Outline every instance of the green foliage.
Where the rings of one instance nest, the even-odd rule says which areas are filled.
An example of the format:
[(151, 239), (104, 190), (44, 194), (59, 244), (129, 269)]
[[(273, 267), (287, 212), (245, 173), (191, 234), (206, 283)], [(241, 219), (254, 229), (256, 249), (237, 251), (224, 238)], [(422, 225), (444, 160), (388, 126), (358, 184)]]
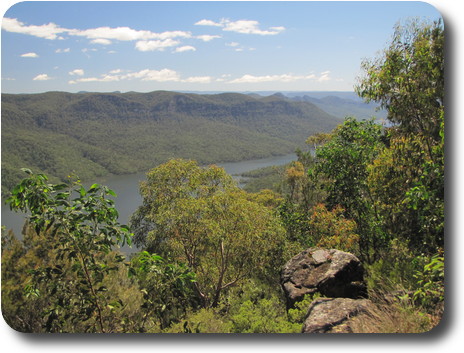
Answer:
[(278, 208), (279, 215), (281, 219), (283, 225), (286, 230), (286, 236), (289, 241), (296, 242), (300, 244), (304, 244), (308, 242), (308, 238), (307, 235), (309, 231), (308, 227), (309, 217), (308, 213), (302, 208), (298, 205), (293, 203), (286, 199)]
[(103, 283), (105, 278), (118, 269), (118, 264), (124, 260), (123, 256), (117, 255), (110, 261), (107, 257), (115, 246), (131, 242), (131, 235), (126, 227), (117, 222), (118, 213), (113, 206), (114, 201), (106, 197), (115, 195), (113, 191), (96, 183), (87, 190), (77, 182), (71, 187), (65, 184), (47, 184), (48, 178), (42, 174), (35, 174), (26, 169), (28, 176), (12, 190), (12, 196), (6, 200), (13, 210), (21, 210), (30, 214), (29, 221), (36, 233), (44, 236), (50, 248), (54, 250), (52, 262), (31, 270), (31, 283), (27, 286), (26, 297), (39, 297), (44, 296), (49, 300), (43, 311), (44, 329), (48, 332), (60, 332), (70, 330), (69, 324), (79, 322), (84, 324), (84, 332), (106, 332), (108, 325), (106, 311), (113, 309), (116, 302), (123, 306), (118, 300), (111, 302)]
[(356, 209), (360, 204), (367, 193), (366, 178), (367, 180), (367, 167), (377, 155), (382, 146), (381, 135), (382, 134), (381, 127), (372, 120), (366, 121), (358, 121), (353, 118), (347, 118), (344, 123), (335, 130), (330, 141), (316, 150), (316, 154), (318, 161), (316, 168), (316, 172), (323, 173), (330, 179), (324, 186), (328, 193), (327, 201), (331, 208), (338, 204), (347, 209), (348, 214), (355, 215)]
[(444, 108), (444, 32), (441, 20), (433, 23), (421, 22), (417, 20), (409, 20), (405, 25), (397, 24), (390, 46), (383, 53), (379, 58), (363, 62), (365, 77), (361, 78), (359, 84), (356, 88), (359, 95), (366, 100), (379, 102), (387, 111), (389, 121), (399, 125), (401, 130), (408, 135), (417, 134), (430, 141), (440, 141), (440, 115)]
[[(317, 245), (314, 239), (341, 240), (335, 247), (344, 247), (352, 235), (358, 234), (360, 255), (368, 271), (367, 281), (370, 293), (393, 292), (392, 297), (399, 296), (410, 301), (406, 309), (384, 314), (393, 320), (405, 314), (412, 320), (422, 317), (419, 327), (428, 327), (441, 315), (438, 309), (443, 306), (444, 282), (444, 256), (439, 251), (444, 245), (444, 56), (443, 48), (444, 36), (441, 21), (431, 24), (412, 21), (405, 26), (397, 25), (392, 43), (379, 59), (362, 63), (366, 76), (361, 79), (357, 91), (365, 100), (379, 102), (387, 111), (390, 126), (384, 128), (372, 121), (357, 121), (350, 117), (329, 135), (319, 134), (306, 140), (315, 148), (316, 159), (308, 152), (299, 152), (299, 161), (305, 166), (306, 176), (299, 182), (295, 167), (287, 177), (287, 197), (279, 209), (289, 237), (307, 246)], [(317, 203), (317, 190), (321, 187), (327, 193)], [(296, 188), (306, 185), (307, 192), (302, 192)], [(414, 292), (415, 304), (410, 298)], [(410, 329), (416, 333), (417, 326)]]
[(442, 251), (432, 256), (428, 262), (424, 266), (422, 270), (416, 272), (415, 277), (417, 280), (417, 285), (418, 289), (414, 292), (413, 296), (414, 300), (420, 303), (425, 308), (433, 312), (441, 305), (443, 305), (445, 293), (444, 282), (444, 257)]
[(305, 247), (311, 247), (315, 246), (330, 249), (336, 249), (357, 254), (359, 253), (358, 247), (359, 235), (355, 233), (357, 226), (355, 222), (344, 217), (344, 210), (338, 205), (334, 207), (331, 211), (327, 210), (325, 206), (320, 203), (312, 208), (308, 222), (308, 237), (305, 244)]
[(249, 300), (242, 303), (237, 313), (231, 314), (231, 332), (240, 333), (296, 333), (301, 331), (301, 323), (290, 323), (287, 319), (284, 305), (274, 296), (268, 299), (264, 298), (259, 300), (255, 303)]
[(315, 206), (325, 201), (326, 197), (326, 193), (322, 188), (323, 176), (317, 175), (314, 171), (317, 162), (312, 149), (308, 151), (304, 152), (297, 149), (298, 160), (286, 166), (281, 186), (281, 191), (284, 197), (283, 201), (278, 207), (279, 215), (287, 233), (287, 237), (290, 241), (299, 243), (302, 247), (313, 243), (307, 234), (310, 232), (309, 226), (310, 210)]
[(395, 232), (399, 230), (400, 236), (408, 240), (411, 248), (416, 249), (417, 253), (425, 252), (432, 253), (444, 244), (444, 33), (441, 21), (429, 23), (414, 20), (408, 22), (405, 26), (397, 25), (391, 44), (378, 59), (363, 63), (366, 76), (361, 79), (357, 91), (366, 101), (375, 100), (388, 110), (388, 119), (395, 124), (389, 130), (390, 146), (373, 165), (371, 178), (373, 192), (381, 195), (381, 184), (393, 186), (380, 198), (379, 206), (385, 211), (385, 221), (388, 231)]
[(193, 283), (195, 282), (195, 274), (182, 264), (171, 264), (158, 255), (142, 251), (131, 260), (130, 275), (137, 279), (140, 288), (143, 295), (143, 317), (138, 318), (139, 331), (145, 331), (147, 327), (155, 327), (159, 323), (161, 329), (168, 327), (186, 312), (190, 307), (195, 306), (195, 299)]
[(230, 176), (221, 168), (214, 166), (206, 168), (199, 167), (194, 161), (172, 160), (148, 172), (146, 181), (141, 184), (142, 204), (131, 219), (136, 243), (147, 249), (186, 263), (197, 275), (195, 287), (203, 307), (216, 306), (219, 302), (221, 293), (228, 288), (235, 285), (252, 273), (265, 275), (270, 272), (276, 272), (283, 260), (280, 256), (285, 249), (283, 235), (277, 219), (267, 207), (250, 200), (246, 193), (237, 187)]
[(377, 208), (381, 214), (383, 226), (386, 231), (396, 237), (401, 238), (418, 254), (422, 252), (434, 252), (437, 247), (442, 247), (444, 243), (444, 144), (435, 146), (434, 150), (441, 150), (442, 157), (436, 162), (429, 159), (423, 141), (416, 136), (407, 137), (395, 136), (390, 139), (389, 143), (390, 147), (384, 150), (372, 164), (369, 168), (368, 182)]
[(277, 288), (269, 288), (265, 283), (255, 279), (247, 280), (240, 288), (235, 288), (227, 296), (219, 309), (226, 312), (224, 316), (229, 328), (230, 332), (239, 333), (297, 333), (301, 332), (302, 325), (307, 313), (307, 310), (311, 302), (318, 297), (318, 294), (310, 295), (305, 296), (304, 300), (296, 304), (295, 308), (286, 311), (286, 303), (281, 292), (277, 291)]
[(397, 238), (390, 241), (388, 247), (388, 251), (384, 251), (381, 258), (372, 264), (368, 264), (365, 266), (367, 273), (366, 279), (369, 292), (374, 293), (406, 291), (414, 290), (416, 287), (416, 280), (413, 275), (424, 266), (424, 259), (415, 255), (408, 247), (406, 243), (400, 239)]
[(200, 308), (199, 310), (188, 313), (180, 322), (171, 326), (162, 332), (169, 333), (230, 333), (230, 324), (225, 316), (213, 308)]
[(30, 280), (29, 270), (38, 264), (40, 260), (37, 256), (37, 253), (42, 253), (42, 251), (32, 246), (32, 244), (25, 244), (17, 239), (11, 231), (6, 231), (2, 226), (2, 237), (1, 276), (2, 314), (6, 322), (14, 329), (20, 332), (39, 332), (41, 329), (41, 308), (44, 306), (40, 299), (36, 299), (33, 304), (26, 299), (24, 289), (26, 285)]
[(444, 33), (441, 21), (427, 23), (414, 20), (409, 22), (405, 26), (397, 25), (391, 44), (378, 59), (362, 63), (367, 76), (361, 79), (357, 89), (359, 94), (368, 101), (373, 100), (381, 103), (388, 113), (388, 119), (394, 124), (386, 131), (387, 145), (368, 168), (368, 184), (374, 199), (373, 203), (381, 215), (381, 226), (391, 237), (390, 247), (384, 251), (381, 258), (369, 269), (371, 282), (383, 283), (392, 288), (392, 284), (412, 291), (416, 305), (439, 318), (443, 311), (444, 287), (444, 256), (441, 250), (444, 243)]
[(315, 300), (321, 297), (319, 293), (315, 292), (317, 293), (311, 294), (306, 294), (301, 301), (295, 303), (293, 308), (288, 309), (288, 320), (295, 324), (299, 324), (300, 330), (308, 313), (308, 309), (311, 303)]
[(231, 289), (218, 308), (222, 311), (229, 328), (230, 332), (237, 333), (293, 333), (301, 331), (301, 323), (289, 321), (286, 309), (286, 303), (281, 293), (276, 286), (269, 287), (269, 285), (255, 278), (242, 282), (241, 286)]
[(357, 121), (353, 118), (347, 118), (344, 123), (335, 130), (329, 142), (316, 150), (317, 163), (314, 169), (317, 175), (323, 175), (327, 178), (323, 186), (327, 193), (327, 205), (329, 209), (333, 208), (339, 205), (343, 208), (346, 217), (355, 221), (357, 225), (356, 233), (360, 236), (359, 244), (361, 257), (369, 262), (378, 257), (378, 252), (385, 244), (385, 237), (379, 227), (379, 216), (375, 208), (371, 192), (367, 183), (368, 173), (368, 167), (380, 152), (384, 146), (381, 126), (372, 121)]

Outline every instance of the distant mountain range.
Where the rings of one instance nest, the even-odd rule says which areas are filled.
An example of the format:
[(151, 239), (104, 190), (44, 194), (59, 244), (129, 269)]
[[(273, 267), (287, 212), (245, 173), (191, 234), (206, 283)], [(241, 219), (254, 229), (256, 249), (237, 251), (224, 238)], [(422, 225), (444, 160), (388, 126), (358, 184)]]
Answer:
[(321, 109), (339, 118), (344, 118), (348, 116), (352, 116), (361, 119), (369, 119), (373, 117), (377, 119), (385, 119), (387, 115), (386, 110), (377, 110), (378, 104), (376, 103), (366, 103), (359, 98), (354, 92), (320, 92), (316, 93), (303, 93), (305, 94), (297, 93), (287, 93), (289, 98), (295, 101), (300, 101), (309, 102), (314, 104)]
[[(312, 103), (321, 109), (330, 114), (343, 119), (348, 116), (353, 116), (359, 119), (369, 119), (374, 117), (379, 120), (385, 119), (387, 115), (386, 111), (382, 109), (378, 110), (378, 104), (373, 102), (369, 103), (365, 103), (355, 92), (349, 91), (285, 91), (281, 92), (269, 91), (254, 91), (252, 92), (240, 92), (256, 98), (274, 95), (279, 95), (283, 98), (287, 98), (296, 101), (303, 101)], [(203, 94), (216, 94), (219, 92), (201, 92)], [(200, 93), (200, 92), (184, 92), (187, 93)]]
[(202, 164), (229, 161), (236, 161), (289, 153), (302, 146), (307, 137), (318, 132), (328, 132), (341, 122), (340, 118), (328, 113), (306, 98), (287, 97), (280, 94), (252, 96), (238, 93), (200, 94), (159, 91), (148, 93), (79, 93), (49, 92), (41, 94), (2, 94), (2, 142), (2, 190), (12, 187), (23, 175), (18, 168), (27, 167), (36, 172), (44, 172), (56, 179), (64, 179), (73, 171), (84, 180), (108, 174), (125, 174), (147, 170), (173, 157), (197, 159)]

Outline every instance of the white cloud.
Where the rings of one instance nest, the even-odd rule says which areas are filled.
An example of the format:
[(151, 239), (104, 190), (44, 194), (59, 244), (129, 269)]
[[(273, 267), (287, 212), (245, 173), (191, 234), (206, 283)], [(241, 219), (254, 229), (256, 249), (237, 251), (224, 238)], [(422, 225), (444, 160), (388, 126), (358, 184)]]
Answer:
[(110, 45), (112, 42), (108, 39), (101, 38), (95, 39), (90, 42), (93, 44)]
[(69, 75), (73, 75), (82, 76), (84, 75), (84, 70), (82, 69), (76, 69), (74, 70), (69, 72)]
[(257, 76), (246, 74), (239, 78), (229, 81), (229, 83), (250, 83), (273, 82), (292, 82), (300, 80), (308, 80), (315, 79), (315, 75), (312, 74), (308, 75), (295, 75), (291, 74), (271, 75)]
[(270, 27), (269, 29), (276, 32), (282, 32), (286, 30), (286, 28), (282, 26), (278, 26), (274, 27)]
[(118, 69), (110, 71), (111, 72), (107, 74), (103, 74), (99, 77), (80, 78), (75, 80), (69, 81), (70, 84), (74, 84), (82, 82), (108, 82), (126, 80), (132, 80), (137, 79), (143, 81), (154, 81), (161, 82), (174, 81), (178, 82), (181, 81), (180, 75), (176, 71), (168, 69), (156, 70), (145, 69), (135, 72), (124, 74), (120, 74), (123, 70)]
[(133, 80), (163, 82), (172, 82), (195, 83), (209, 83), (214, 79), (209, 76), (194, 76), (183, 79), (180, 74), (174, 70), (165, 68), (160, 70), (145, 69), (140, 71), (127, 73), (123, 74), (123, 70), (118, 69), (110, 71), (109, 73), (103, 74), (97, 77), (78, 78), (67, 82), (71, 84), (94, 82), (109, 82), (131, 80)]
[(194, 24), (195, 25), (213, 26), (223, 27), (222, 23), (217, 23), (211, 20), (202, 19)]
[(332, 79), (329, 77), (330, 73), (330, 71), (325, 71), (321, 73), (319, 78), (317, 80), (320, 82), (328, 81)]
[(240, 44), (236, 42), (232, 42), (230, 43), (226, 43), (227, 46), (236, 47), (240, 45)]
[(55, 53), (68, 53), (70, 52), (70, 48), (66, 48), (64, 49), (59, 49), (55, 50)]
[(190, 32), (182, 31), (165, 31), (167, 32), (157, 33), (153, 33), (153, 38), (163, 39), (174, 38), (191, 38), (192, 36)]
[(128, 27), (115, 27), (117, 28), (106, 27), (92, 28), (94, 29), (80, 30), (74, 29), (69, 31), (69, 35), (80, 36), (85, 37), (89, 39), (101, 39), (125, 41), (130, 41), (144, 39), (148, 39), (152, 38), (151, 31), (139, 31), (132, 29)]
[(181, 82), (190, 83), (210, 83), (213, 79), (212, 77), (208, 76), (198, 76), (194, 77), (190, 77), (186, 79), (181, 80)]
[(75, 84), (79, 82), (108, 82), (119, 81), (119, 77), (115, 76), (107, 75), (106, 74), (99, 77), (82, 78), (74, 80), (67, 82), (70, 84)]
[(222, 75), (221, 76), (221, 77), (216, 79), (217, 82), (223, 82), (230, 78), (233, 75), (229, 74), (224, 74)]
[(142, 81), (155, 81), (159, 82), (176, 81), (180, 81), (180, 75), (176, 71), (168, 69), (156, 70), (145, 69), (135, 73), (130, 73), (121, 77), (123, 79), (135, 79), (133, 78), (139, 79)]
[(176, 48), (174, 52), (178, 53), (182, 52), (191, 51), (196, 51), (196, 48), (192, 46), (184, 46)]
[(91, 43), (109, 45), (112, 40), (125, 41), (144, 41), (157, 39), (162, 41), (175, 38), (192, 38), (191, 33), (186, 31), (167, 31), (159, 33), (143, 30), (137, 30), (127, 27), (102, 27), (80, 30), (82, 29), (70, 29), (62, 28), (53, 23), (38, 26), (34, 25), (26, 25), (16, 19), (8, 18), (4, 18), (2, 22), (2, 29), (8, 32), (19, 33), (52, 40), (59, 39), (64, 39), (58, 34), (66, 34), (72, 36), (79, 36), (92, 40)]
[[(160, 70), (146, 69), (134, 72), (129, 72), (119, 69), (115, 69), (108, 72), (97, 77), (80, 77), (68, 82), (72, 84), (91, 82), (103, 82), (126, 81), (136, 80), (141, 81), (167, 82), (190, 83), (205, 84), (213, 82), (221, 82), (233, 84), (273, 82), (288, 83), (298, 81), (305, 81), (322, 82), (331, 80), (329, 75), (330, 71), (321, 72), (318, 76), (313, 73), (305, 75), (296, 75), (291, 73), (272, 75), (261, 75), (261, 76), (246, 74), (236, 79), (232, 79), (232, 75), (228, 74), (224, 74), (217, 78), (209, 76), (194, 76), (183, 78), (180, 73), (171, 69), (165, 68)], [(68, 73), (71, 75), (83, 76), (84, 73), (82, 69), (77, 69)], [(40, 80), (50, 79), (47, 75), (40, 75), (35, 79)]]
[(33, 78), (34, 81), (44, 81), (53, 79), (46, 74), (40, 74)]
[(70, 35), (85, 37), (89, 39), (102, 40), (100, 39), (126, 41), (135, 41), (155, 39), (163, 40), (180, 37), (185, 38), (191, 38), (191, 32), (179, 31), (168, 31), (160, 33), (157, 33), (145, 30), (137, 30), (127, 27), (99, 27), (97, 28), (82, 30), (68, 30)]
[(38, 58), (39, 56), (39, 55), (33, 52), (29, 52), (31, 53), (26, 53), (21, 55), (21, 57), (28, 58)]
[(275, 35), (280, 33), (284, 31), (285, 27), (281, 26), (277, 26), (271, 27), (267, 30), (263, 30), (259, 28), (259, 22), (254, 20), (243, 20), (231, 21), (227, 19), (223, 19), (219, 22), (215, 22), (211, 20), (204, 19), (194, 24), (196, 25), (200, 25), (222, 27), (223, 31), (230, 31), (243, 34), (269, 35)]
[(203, 42), (208, 42), (214, 39), (222, 38), (222, 36), (218, 35), (199, 35), (195, 38), (205, 41)]
[(144, 52), (147, 51), (162, 51), (169, 47), (177, 46), (181, 42), (174, 40), (170, 39), (166, 39), (164, 40), (160, 40), (142, 41), (138, 41), (135, 46), (137, 50)]
[(279, 81), (286, 81), (288, 82), (292, 80), (295, 80), (295, 78), (289, 75), (283, 74), (285, 75), (271, 75), (257, 76), (246, 74), (239, 78), (228, 82), (231, 83), (258, 83), (262, 82)]
[(275, 35), (281, 33), (286, 28), (282, 27), (272, 27), (268, 30), (263, 30), (259, 29), (259, 22), (251, 20), (240, 20), (236, 21), (225, 21), (223, 31), (230, 31), (243, 34), (271, 35)]
[(24, 34), (30, 35), (51, 40), (60, 39), (64, 39), (57, 34), (65, 33), (69, 30), (61, 28), (57, 25), (53, 23), (51, 23), (39, 26), (33, 25), (26, 25), (16, 19), (8, 18), (4, 17), (2, 23), (2, 29), (9, 32)]

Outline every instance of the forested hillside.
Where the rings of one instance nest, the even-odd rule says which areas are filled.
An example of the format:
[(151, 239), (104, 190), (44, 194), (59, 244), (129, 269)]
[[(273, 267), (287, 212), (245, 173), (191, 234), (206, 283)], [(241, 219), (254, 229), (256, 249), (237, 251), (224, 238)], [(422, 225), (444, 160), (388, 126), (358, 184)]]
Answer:
[(147, 170), (171, 158), (179, 157), (195, 159), (203, 164), (222, 161), (235, 161), (289, 153), (303, 145), (307, 136), (318, 132), (329, 131), (341, 121), (324, 112), (311, 103), (290, 101), (278, 95), (256, 98), (240, 94), (228, 93), (212, 95), (204, 95), (159, 91), (150, 93), (78, 93), (50, 92), (42, 94), (2, 95), (2, 187), (10, 188), (19, 181), (19, 169), (24, 166), (62, 180), (73, 171), (85, 180), (110, 173), (121, 174)]
[[(387, 111), (389, 124), (382, 126), (373, 119), (361, 121), (349, 116), (328, 133), (308, 132), (314, 125), (337, 121), (307, 103), (291, 103), (277, 96), (258, 99), (236, 95), (198, 96), (164, 92), (145, 94), (77, 94), (51, 93), (41, 96), (4, 96), (9, 138), (8, 154), (20, 149), (30, 164), (61, 147), (47, 167), (53, 169), (60, 158), (73, 158), (86, 151), (89, 160), (106, 173), (113, 159), (124, 156), (123, 163), (134, 169), (158, 158), (146, 154), (156, 152), (158, 139), (166, 143), (180, 134), (194, 138), (187, 126), (209, 140), (187, 140), (177, 151), (210, 149), (215, 157), (231, 150), (232, 144), (278, 143), (291, 147), (292, 139), (308, 133), (307, 146), (296, 152), (299, 159), (280, 169), (268, 168), (248, 173), (244, 177), (264, 177), (267, 185), (279, 185), (273, 191), (256, 184), (251, 192), (239, 188), (231, 176), (216, 165), (203, 166), (199, 161), (174, 158), (151, 169), (140, 184), (141, 203), (127, 225), (120, 224), (112, 190), (97, 183), (87, 187), (73, 177), (65, 183), (52, 183), (46, 175), (23, 168), (23, 178), (5, 201), (12, 210), (29, 213), (21, 241), (2, 227), (2, 314), (9, 325), (20, 332), (184, 333), (287, 333), (305, 332), (416, 333), (429, 331), (440, 323), (445, 305), (445, 189), (444, 27), (441, 21), (430, 23), (412, 20), (404, 25), (397, 24), (391, 44), (376, 58), (361, 62), (364, 73), (355, 90), (366, 102), (376, 102)], [(128, 259), (117, 249), (133, 242), (139, 251)], [(334, 272), (342, 252), (355, 262), (348, 261), (344, 271)], [(15, 123), (21, 132), (17, 141), (32, 141), (28, 146), (17, 142), (13, 136)], [(234, 136), (215, 135), (221, 126)], [(238, 140), (240, 133), (249, 134), (251, 140)], [(108, 166), (96, 162), (97, 151)], [(359, 303), (348, 312), (345, 303)], [(136, 148), (147, 144), (151, 146), (140, 153)], [(80, 112), (77, 119), (67, 112)], [(65, 154), (77, 147), (76, 155)], [(24, 100), (20, 109), (15, 100)], [(103, 126), (105, 133), (94, 132)], [(153, 143), (149, 137), (157, 133)]]

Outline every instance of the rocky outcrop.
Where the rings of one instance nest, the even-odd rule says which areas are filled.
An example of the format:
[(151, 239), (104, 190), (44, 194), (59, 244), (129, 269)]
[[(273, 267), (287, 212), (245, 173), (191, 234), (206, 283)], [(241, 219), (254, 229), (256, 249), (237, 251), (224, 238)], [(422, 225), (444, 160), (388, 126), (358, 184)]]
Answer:
[(355, 333), (357, 329), (353, 327), (357, 321), (371, 317), (375, 311), (375, 306), (369, 299), (331, 298), (319, 298), (311, 303), (302, 329), (303, 333)]
[(324, 297), (314, 300), (309, 306), (302, 329), (302, 333), (352, 333), (358, 331), (361, 323), (368, 318), (372, 318), (375, 314), (376, 306), (367, 298), (367, 289), (363, 279), (364, 271), (360, 260), (352, 254), (334, 249), (310, 248), (295, 256), (287, 262), (281, 273), (281, 284), (286, 295), (288, 308), (293, 307), (295, 303), (302, 300), (306, 294), (313, 294), (317, 293)]
[(357, 257), (352, 254), (334, 249), (329, 250), (317, 248), (312, 248), (304, 251), (289, 260), (282, 271), (281, 276), (281, 283), (286, 295), (288, 307), (293, 307), (296, 302), (301, 301), (306, 294), (320, 293), (322, 296), (334, 298), (362, 298), (367, 296), (366, 286), (363, 280), (364, 271), (361, 263)]

